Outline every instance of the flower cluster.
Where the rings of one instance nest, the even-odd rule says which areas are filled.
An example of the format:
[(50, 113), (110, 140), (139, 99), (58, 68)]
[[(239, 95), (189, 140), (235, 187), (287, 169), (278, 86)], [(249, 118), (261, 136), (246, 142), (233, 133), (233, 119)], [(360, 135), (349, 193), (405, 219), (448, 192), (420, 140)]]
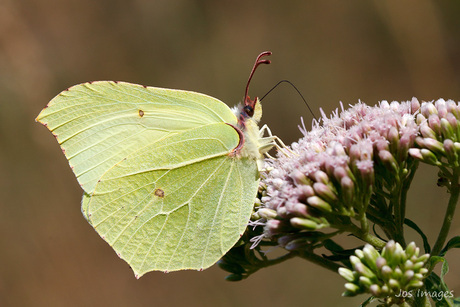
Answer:
[(411, 156), (426, 163), (438, 166), (459, 167), (460, 139), (460, 106), (451, 100), (446, 101), (441, 98), (434, 103), (425, 103), (421, 105), (420, 112), (417, 116), (416, 121), (420, 128), (420, 135), (416, 139), (417, 148), (411, 148), (409, 152)]
[[(329, 118), (323, 115), (321, 124), (315, 123), (312, 131), (308, 132), (303, 128), (304, 137), (286, 150), (281, 150), (276, 159), (269, 159), (261, 184), (261, 205), (255, 215), (265, 221), (265, 236), (272, 238), (279, 238), (280, 245), (285, 246), (290, 242), (289, 237), (298, 241), (298, 232), (317, 231), (324, 228), (335, 228), (342, 231), (349, 231), (355, 234), (363, 231), (353, 228), (353, 220), (362, 222), (370, 204), (373, 208), (370, 215), (379, 218), (389, 212), (382, 213), (389, 204), (383, 204), (376, 195), (380, 190), (388, 195), (409, 174), (412, 160), (407, 158), (409, 150), (414, 144), (418, 131), (415, 115), (421, 106), (417, 99), (411, 101), (390, 103), (383, 101), (377, 106), (373, 107), (360, 103)], [(302, 245), (295, 244), (296, 249)]]
[(390, 300), (394, 303), (398, 303), (399, 300), (404, 300), (404, 297), (398, 297), (402, 291), (409, 291), (420, 288), (424, 285), (423, 281), (426, 277), (429, 270), (424, 267), (429, 258), (429, 254), (420, 255), (420, 250), (413, 242), (409, 244), (405, 250), (397, 243), (393, 241), (389, 241), (380, 253), (375, 248), (368, 244), (361, 250), (359, 249), (355, 250), (355, 256), (351, 256), (350, 259), (353, 269), (339, 268), (339, 274), (348, 281), (345, 285), (346, 291), (342, 294), (345, 296), (354, 296), (361, 293), (369, 293), (378, 298), (384, 298), (388, 301)]

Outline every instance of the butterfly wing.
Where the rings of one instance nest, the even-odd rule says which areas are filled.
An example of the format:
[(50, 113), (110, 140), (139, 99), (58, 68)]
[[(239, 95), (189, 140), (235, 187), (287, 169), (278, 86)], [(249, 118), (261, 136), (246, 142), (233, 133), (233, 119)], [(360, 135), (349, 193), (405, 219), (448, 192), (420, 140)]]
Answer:
[(258, 186), (258, 176), (257, 163), (252, 159), (232, 155), (232, 150), (240, 143), (239, 135), (234, 128), (226, 123), (236, 123), (236, 118), (227, 106), (214, 98), (197, 93), (150, 88), (124, 83), (99, 82), (76, 86), (56, 97), (38, 117), (56, 135), (80, 183), (85, 191), (82, 203), (82, 212), (93, 227), (115, 250), (119, 256), (129, 263), (138, 277), (151, 270), (171, 271), (185, 269), (203, 269), (212, 265), (234, 245), (244, 231), (251, 213)]
[(130, 264), (137, 276), (152, 270), (172, 271), (184, 269), (204, 269), (212, 265), (235, 244), (246, 227), (253, 205), (258, 183), (257, 165), (252, 160), (235, 158), (228, 155), (234, 145), (227, 137), (234, 134), (233, 128), (224, 124), (214, 124), (194, 129), (179, 135), (172, 136), (132, 154), (104, 174), (98, 183), (87, 205), (87, 215), (94, 228), (115, 250), (119, 256)]
[(37, 120), (46, 126), (55, 135), (77, 178), (84, 191), (88, 193), (93, 191), (98, 179), (111, 167), (133, 152), (144, 146), (148, 145), (169, 135), (211, 123), (221, 122), (236, 125), (236, 117), (224, 103), (212, 97), (194, 92), (147, 87), (123, 82), (100, 81), (91, 83), (86, 83), (74, 86), (56, 96), (38, 116)]

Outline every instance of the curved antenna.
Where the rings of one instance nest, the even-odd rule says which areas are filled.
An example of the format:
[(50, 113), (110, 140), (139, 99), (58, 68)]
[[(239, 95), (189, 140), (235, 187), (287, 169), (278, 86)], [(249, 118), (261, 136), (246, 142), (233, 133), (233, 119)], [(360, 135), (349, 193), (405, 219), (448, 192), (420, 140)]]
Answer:
[(261, 101), (271, 92), (282, 83), (287, 83), (291, 85), (297, 92), (300, 96), (304, 102), (308, 109), (315, 119), (317, 119), (316, 115), (314, 113), (310, 107), (306, 100), (302, 94), (293, 83), (288, 80), (281, 80), (275, 85), (263, 96), (259, 100)]
[(260, 64), (270, 64), (271, 62), (270, 60), (266, 59), (261, 59), (265, 56), (269, 56), (273, 53), (270, 51), (265, 51), (258, 55), (258, 57), (257, 57), (254, 65), (248, 79), (245, 91), (244, 99), (245, 107), (247, 115), (252, 116), (254, 109), (255, 101), (257, 100), (257, 96), (254, 100), (251, 100), (248, 94), (250, 82), (257, 68)]

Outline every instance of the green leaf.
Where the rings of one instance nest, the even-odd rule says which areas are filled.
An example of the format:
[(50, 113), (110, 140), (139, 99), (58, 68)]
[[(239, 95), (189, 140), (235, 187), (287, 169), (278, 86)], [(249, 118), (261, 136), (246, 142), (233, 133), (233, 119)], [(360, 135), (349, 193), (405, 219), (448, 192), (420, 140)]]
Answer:
[(334, 241), (330, 239), (327, 239), (323, 241), (323, 246), (330, 251), (335, 254), (336, 253), (340, 253), (344, 251), (344, 248), (338, 244)]
[(441, 284), (444, 289), (448, 289), (447, 285), (445, 284), (444, 277), (448, 272), (449, 270), (448, 262), (444, 259), (441, 270), (440, 281), (441, 279)]
[(405, 218), (404, 221), (405, 224), (414, 230), (422, 237), (425, 253), (429, 253), (431, 252), (431, 248), (427, 238), (423, 231), (418, 227), (419, 226), (409, 219)]
[(367, 298), (364, 302), (360, 304), (360, 307), (364, 307), (368, 305), (374, 301), (375, 299), (375, 297), (373, 296), (371, 296)]
[(443, 257), (439, 256), (433, 256), (431, 257), (430, 257), (428, 261), (428, 266), (426, 267), (433, 269), (436, 265), (437, 264), (440, 262), (444, 262), (446, 260)]
[(444, 247), (440, 253), (440, 256), (446, 256), (444, 255), (448, 252), (447, 251), (453, 248), (460, 248), (460, 236), (456, 236), (449, 240), (445, 247)]
[(84, 216), (97, 232), (132, 268), (138, 278), (151, 270), (172, 271), (187, 269), (202, 270), (214, 264), (236, 243), (245, 230), (253, 208), (259, 181), (258, 163), (262, 158), (258, 148), (266, 149), (272, 145), (273, 137), (261, 138), (256, 120), (261, 117), (260, 107), (257, 103), (254, 118), (239, 119), (227, 105), (212, 97), (193, 92), (155, 88), (121, 82), (102, 81), (77, 85), (56, 96), (36, 119), (46, 126), (56, 137), (84, 192), (81, 209)]
[(434, 256), (430, 258), (430, 266), (428, 267), (434, 268), (436, 263), (443, 262), (441, 270), (441, 277), (437, 276), (433, 271), (425, 280), (426, 292), (430, 294), (431, 299), (435, 302), (436, 306), (454, 306), (452, 299), (453, 294), (446, 285), (444, 281), (444, 277), (448, 272), (449, 268), (447, 262), (444, 257)]
[(454, 306), (455, 307), (460, 307), (460, 297), (458, 297), (453, 300)]

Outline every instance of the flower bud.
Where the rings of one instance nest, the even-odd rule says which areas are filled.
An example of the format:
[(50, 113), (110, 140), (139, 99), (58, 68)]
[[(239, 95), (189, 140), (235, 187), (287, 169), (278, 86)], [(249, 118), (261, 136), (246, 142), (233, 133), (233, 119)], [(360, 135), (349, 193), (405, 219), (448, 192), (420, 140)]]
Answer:
[(438, 114), (440, 118), (444, 118), (446, 115), (448, 111), (447, 110), (446, 102), (443, 98), (439, 99), (435, 102), (435, 106), (438, 111)]
[(443, 148), (443, 144), (435, 139), (429, 138), (424, 138), (423, 141), (424, 147), (428, 149), (434, 153), (443, 154), (444, 152)]
[(355, 279), (355, 274), (350, 270), (346, 268), (342, 268), (342, 267), (338, 269), (338, 273), (349, 282), (353, 282)]
[(454, 164), (454, 166), (458, 166), (458, 157), (457, 152), (455, 148), (454, 143), (451, 139), (445, 139), (443, 144), (443, 148), (445, 152), (447, 158), (450, 163)]
[(400, 290), (400, 285), (398, 281), (394, 279), (390, 278), (388, 282), (388, 285), (394, 292), (398, 292), (399, 288)]
[(422, 159), (425, 163), (433, 165), (440, 165), (440, 163), (437, 158), (430, 150), (424, 148), (420, 150), (421, 156), (422, 154)]
[[(441, 131), (444, 138), (452, 138), (456, 137), (454, 130), (452, 126), (447, 119), (443, 118), (442, 117), (440, 121), (441, 125)], [(455, 125), (454, 127), (456, 127)]]
[(418, 256), (419, 250), (419, 249), (420, 248), (416, 247), (415, 242), (410, 242), (406, 247), (406, 255), (407, 253), (408, 257), (412, 257), (413, 255)]
[(422, 104), (421, 109), (421, 114), (422, 114), (426, 117), (428, 117), (433, 114), (438, 114), (438, 112), (436, 108), (432, 102), (426, 102)]
[(417, 148), (410, 148), (409, 151), (409, 155), (416, 159), (421, 160), (423, 160), (423, 157), (421, 153), (421, 150)]
[(374, 146), (377, 150), (378, 151), (385, 150), (389, 151), (390, 150), (389, 148), (388, 141), (385, 139), (375, 140)]
[(315, 230), (321, 228), (317, 223), (309, 219), (302, 218), (298, 217), (295, 217), (290, 219), (290, 222), (293, 227), (303, 229), (311, 230)]
[(457, 104), (452, 100), (450, 99), (446, 101), (446, 104), (447, 110), (449, 113), (453, 113), (455, 116), (456, 114), (454, 112), (457, 110)]
[(315, 195), (315, 193), (313, 187), (309, 185), (303, 185), (299, 187), (299, 195), (302, 201), (306, 200), (307, 198)]
[(302, 238), (298, 238), (300, 239), (293, 240), (287, 243), (284, 247), (287, 251), (293, 251), (298, 250), (305, 247), (305, 246), (308, 242), (304, 239)]
[(413, 269), (414, 267), (414, 263), (410, 260), (406, 260), (406, 262), (404, 264), (404, 268), (407, 269)]
[(326, 202), (319, 197), (317, 196), (312, 196), (307, 199), (307, 203), (311, 206), (319, 210), (326, 212), (332, 212), (332, 207)]
[(399, 141), (399, 133), (398, 129), (394, 126), (390, 127), (390, 128), (388, 132), (387, 140), (392, 144), (396, 144), (396, 148)]
[(415, 274), (414, 275), (414, 271), (410, 270), (408, 270), (404, 273), (403, 277), (402, 282), (403, 280), (403, 284), (406, 284), (410, 282), (413, 278)]
[(372, 284), (369, 288), (369, 292), (374, 296), (376, 297), (380, 297), (382, 292), (381, 288), (376, 284)]
[(336, 195), (332, 190), (329, 185), (324, 184), (324, 183), (317, 182), (313, 184), (313, 188), (318, 196), (328, 202), (333, 202), (337, 200), (337, 196)]
[(360, 262), (358, 263), (356, 263), (353, 267), (355, 271), (359, 273), (359, 274), (368, 278), (372, 278), (375, 277), (374, 273), (367, 267), (362, 263)]
[(362, 276), (359, 277), (359, 282), (361, 286), (368, 287), (369, 287), (373, 284), (371, 280), (368, 277)]
[(348, 177), (343, 177), (340, 182), (340, 183), (342, 190), (342, 194), (344, 202), (350, 206), (352, 205), (354, 194), (354, 184), (352, 180)]
[(348, 172), (342, 167), (336, 167), (334, 170), (333, 174), (336, 179), (336, 180), (340, 181), (343, 178), (347, 176), (348, 176)]
[(277, 215), (282, 218), (286, 218), (288, 215), (287, 209), (285, 205), (281, 206), (278, 206), (277, 210), (275, 211), (277, 211)]
[(422, 124), (418, 127), (420, 127), (420, 132), (424, 139), (425, 138), (429, 138), (436, 139), (437, 137), (436, 133), (427, 125), (429, 124)]
[(382, 276), (386, 278), (384, 279), (389, 279), (391, 276), (393, 272), (393, 271), (388, 265), (384, 265), (381, 270)]
[(360, 290), (360, 287), (352, 283), (346, 283), (345, 285), (345, 289), (349, 291), (350, 292), (357, 294), (360, 294), (358, 293), (354, 293), (357, 292)]
[(398, 153), (397, 159), (399, 162), (404, 161), (407, 159), (408, 151), (414, 144), (415, 135), (411, 134), (403, 134), (400, 138)]
[(360, 258), (360, 262), (364, 257), (364, 253), (363, 250), (357, 249), (355, 251), (355, 255), (356, 255), (359, 260)]
[(378, 153), (379, 158), (388, 170), (398, 173), (398, 164), (391, 153), (389, 151), (383, 150)]
[(441, 133), (441, 127), (440, 118), (435, 114), (431, 114), (428, 118), (428, 122), (429, 126), (436, 134), (440, 135)]
[(327, 174), (324, 172), (319, 170), (314, 173), (314, 177), (316, 182), (320, 182), (326, 184), (329, 182), (329, 178)]
[(417, 125), (421, 125), (427, 122), (427, 120), (425, 116), (419, 113), (418, 115), (417, 113), (416, 119), (416, 123)]
[(278, 213), (274, 210), (267, 208), (261, 208), (257, 211), (258, 213), (258, 215), (262, 218), (264, 218), (268, 220), (276, 218), (277, 214)]
[(457, 135), (458, 135), (458, 129), (459, 124), (457, 119), (452, 113), (448, 113), (446, 117), (446, 119), (454, 130)]
[(310, 215), (307, 206), (301, 203), (296, 203), (291, 206), (289, 211), (290, 213), (291, 214), (295, 216), (305, 217), (309, 217)]
[(415, 114), (420, 108), (421, 105), (420, 104), (417, 98), (413, 97), (411, 101), (411, 114)]
[(356, 161), (356, 166), (359, 172), (359, 174), (367, 186), (372, 186), (374, 182), (374, 168), (373, 161), (371, 160), (365, 160), (363, 161)]
[(370, 263), (375, 264), (380, 255), (377, 251), (372, 245), (368, 244), (366, 244), (363, 249), (363, 257), (366, 259), (366, 263)]
[(275, 219), (271, 219), (266, 222), (265, 228), (265, 232), (268, 237), (281, 233), (289, 229), (288, 225), (285, 224), (287, 223), (283, 223), (283, 221)]
[(296, 168), (291, 174), (290, 176), (294, 181), (297, 185), (309, 185), (310, 181), (305, 174), (298, 170)]
[(409, 289), (413, 289), (420, 288), (424, 285), (423, 281), (419, 280), (414, 280), (412, 281), (411, 281), (407, 287)]

